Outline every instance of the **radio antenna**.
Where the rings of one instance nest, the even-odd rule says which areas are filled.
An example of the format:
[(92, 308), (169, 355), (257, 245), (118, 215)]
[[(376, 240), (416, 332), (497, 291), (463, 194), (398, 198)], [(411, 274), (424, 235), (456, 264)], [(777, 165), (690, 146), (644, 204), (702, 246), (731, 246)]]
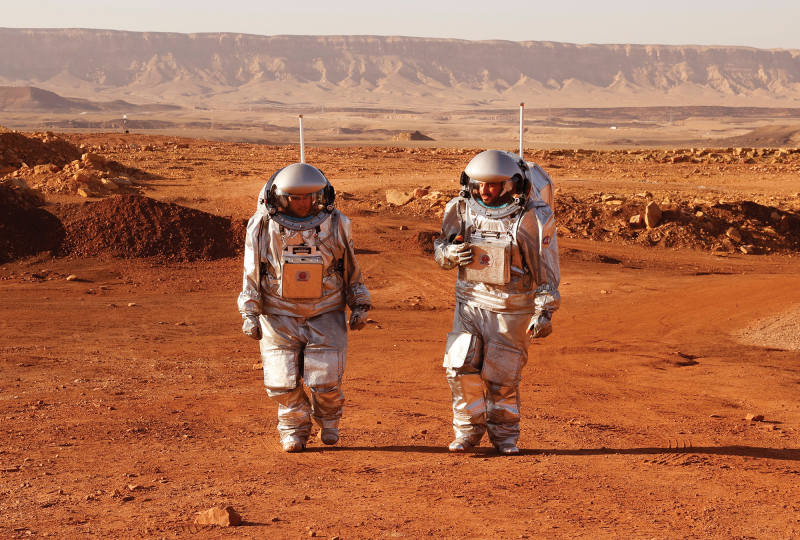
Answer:
[(304, 145), (303, 122), (303, 116), (301, 113), (299, 116), (300, 142), (300, 149), (301, 155), (300, 162), (305, 164), (305, 150)]
[(520, 117), (519, 140), (519, 154), (520, 158), (524, 160), (524, 102), (520, 102), (520, 114), (519, 119)]

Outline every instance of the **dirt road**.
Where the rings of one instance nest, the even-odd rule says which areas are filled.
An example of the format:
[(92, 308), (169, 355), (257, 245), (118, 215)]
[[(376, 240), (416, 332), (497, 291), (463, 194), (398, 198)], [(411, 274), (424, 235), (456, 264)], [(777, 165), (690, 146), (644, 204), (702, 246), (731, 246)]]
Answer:
[[(800, 261), (797, 257), (728, 255), (629, 246), (561, 238), (563, 306), (554, 319), (555, 333), (532, 344), (522, 386), (523, 413), (520, 457), (499, 457), (486, 442), (472, 455), (450, 455), (445, 448), (451, 439), (449, 393), (441, 364), (445, 338), (452, 320), (454, 274), (441, 271), (428, 255), (406, 242), (415, 232), (437, 230), (436, 219), (363, 211), (353, 215), (358, 256), (377, 305), (365, 330), (351, 334), (344, 389), (347, 399), (340, 444), (332, 448), (313, 442), (305, 454), (282, 454), (275, 430), (275, 406), (267, 399), (256, 363), (257, 343), (242, 335), (235, 300), (240, 284), (239, 260), (166, 264), (150, 260), (35, 258), (0, 266), (0, 537), (111, 538), (536, 538), (779, 539), (800, 537), (800, 375), (797, 351), (743, 345), (732, 334), (767, 318), (800, 308)], [(262, 180), (249, 178), (227, 191), (208, 178), (192, 179), (192, 190), (153, 181), (151, 195), (167, 198), (189, 193), (211, 206), (227, 199), (244, 214)], [(245, 526), (227, 529), (192, 525), (195, 511), (230, 504), (244, 516)], [(336, 186), (357, 194), (380, 184), (352, 179)], [(743, 420), (748, 413), (764, 415), (762, 423)]]

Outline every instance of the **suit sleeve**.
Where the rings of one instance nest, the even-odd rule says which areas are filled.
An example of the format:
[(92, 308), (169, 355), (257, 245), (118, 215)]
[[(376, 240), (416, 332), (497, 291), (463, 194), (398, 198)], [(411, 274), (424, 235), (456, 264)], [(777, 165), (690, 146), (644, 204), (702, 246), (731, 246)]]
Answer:
[(554, 215), (547, 205), (530, 207), (521, 223), (517, 233), (518, 245), (528, 268), (532, 275), (532, 287), (535, 287), (534, 294), (534, 301), (537, 315), (544, 313), (551, 317), (554, 312), (560, 307), (561, 299), (558, 289), (560, 282), (560, 265), (557, 244), (557, 233)]
[(371, 306), (371, 296), (365, 284), (363, 275), (355, 256), (351, 221), (346, 216), (339, 214), (339, 234), (343, 244), (343, 276), (346, 301), (352, 312), (359, 305)]
[(260, 269), (261, 261), (265, 259), (269, 246), (268, 222), (261, 213), (256, 213), (249, 221), (246, 231), (244, 257), (243, 285), (237, 301), (238, 307), (241, 314), (259, 316), (262, 312), (262, 296), (260, 288)]
[(434, 241), (434, 255), (436, 263), (442, 268), (446, 270), (452, 270), (459, 265), (445, 257), (445, 251), (452, 243), (454, 238), (461, 233), (462, 225), (458, 210), (459, 198), (454, 198), (447, 205), (444, 213), (442, 227), (439, 238)]

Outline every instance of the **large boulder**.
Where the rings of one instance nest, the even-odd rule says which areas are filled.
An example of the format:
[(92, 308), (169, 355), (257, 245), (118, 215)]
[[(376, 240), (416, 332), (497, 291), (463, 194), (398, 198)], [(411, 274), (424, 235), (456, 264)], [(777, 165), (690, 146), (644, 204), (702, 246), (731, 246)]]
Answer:
[(216, 507), (199, 513), (193, 523), (200, 525), (216, 525), (224, 527), (241, 525), (242, 521), (241, 516), (234, 510), (232, 506), (227, 506), (225, 509)]
[(656, 227), (660, 221), (662, 217), (662, 211), (654, 201), (650, 201), (646, 206), (644, 219), (647, 227), (649, 229)]

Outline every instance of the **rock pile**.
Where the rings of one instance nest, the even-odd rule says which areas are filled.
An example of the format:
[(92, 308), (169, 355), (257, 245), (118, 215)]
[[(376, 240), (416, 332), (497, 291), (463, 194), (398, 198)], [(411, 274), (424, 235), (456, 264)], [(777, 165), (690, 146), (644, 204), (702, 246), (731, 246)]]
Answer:
[(605, 150), (565, 149), (543, 150), (533, 152), (527, 159), (550, 159), (561, 156), (574, 159), (616, 163), (653, 163), (672, 164), (683, 163), (706, 164), (795, 164), (800, 165), (800, 149), (794, 148), (740, 148), (701, 148), (658, 150), (647, 149), (623, 150)]
[(177, 261), (208, 260), (237, 256), (243, 250), (245, 225), (244, 220), (235, 220), (137, 195), (121, 195), (107, 198), (99, 202), (90, 204), (74, 218), (64, 223), (64, 240), (57, 252), (62, 255), (85, 256), (100, 256), (109, 255), (122, 258), (153, 257)]
[(35, 133), (30, 137), (3, 129), (0, 133), (0, 176), (4, 176), (21, 168), (32, 168), (38, 165), (52, 164), (60, 168), (72, 161), (80, 158), (82, 152), (75, 146), (51, 132), (41, 133)]
[(800, 213), (791, 209), (766, 206), (750, 201), (707, 200), (674, 196), (657, 204), (650, 193), (642, 193), (630, 198), (617, 196), (613, 199), (604, 194), (597, 193), (584, 197), (574, 194), (556, 195), (556, 213), (560, 233), (567, 237), (650, 246), (675, 247), (729, 252), (738, 251), (748, 254), (791, 253), (800, 252)]
[(412, 132), (401, 132), (394, 136), (391, 140), (410, 141), (434, 141), (434, 139), (430, 137), (425, 135), (418, 131)]
[(26, 180), (32, 188), (44, 194), (75, 194), (85, 197), (101, 197), (120, 192), (120, 190), (130, 192), (136, 189), (137, 180), (127, 174), (127, 168), (115, 162), (107, 162), (105, 158), (98, 154), (89, 152), (82, 155), (80, 160), (75, 160), (60, 168), (54, 164), (50, 164), (37, 166), (33, 169), (23, 168), (16, 172), (15, 176)]
[(417, 188), (411, 192), (406, 192), (398, 190), (390, 189), (386, 191), (386, 201), (389, 206), (394, 206), (398, 207), (403, 206), (415, 201), (420, 201), (420, 204), (425, 207), (427, 211), (432, 211), (440, 218), (446, 205), (454, 196), (438, 191), (430, 191), (430, 186)]

